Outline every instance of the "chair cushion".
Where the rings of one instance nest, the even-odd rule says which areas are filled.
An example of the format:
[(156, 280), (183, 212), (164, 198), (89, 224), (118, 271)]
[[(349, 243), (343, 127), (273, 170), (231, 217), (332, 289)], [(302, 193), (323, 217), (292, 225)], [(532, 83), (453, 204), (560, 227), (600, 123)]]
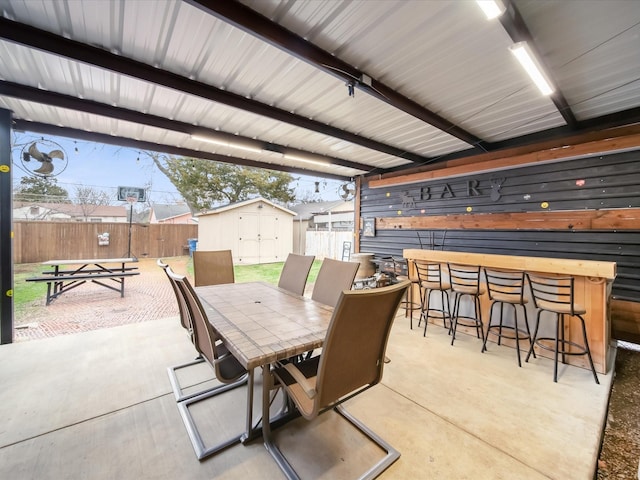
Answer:
[[(567, 314), (571, 315), (572, 313), (571, 304), (556, 303), (544, 300), (539, 299), (537, 303), (539, 308), (545, 310), (557, 313), (563, 314)], [(582, 305), (578, 304), (573, 304), (573, 314), (582, 315), (586, 313), (586, 309)]]
[(510, 294), (498, 292), (492, 292), (492, 296), (494, 301), (502, 302), (506, 303), (515, 304), (520, 304), (521, 300), (524, 305), (529, 302), (528, 298), (522, 297), (518, 294)]
[(478, 287), (474, 285), (469, 285), (471, 286), (456, 284), (454, 290), (456, 292), (473, 295), (481, 295), (485, 293), (485, 290), (483, 286)]
[(431, 282), (425, 281), (421, 282), (421, 286), (424, 288), (432, 290), (450, 290), (451, 286), (449, 282), (443, 280), (441, 283), (435, 282)]

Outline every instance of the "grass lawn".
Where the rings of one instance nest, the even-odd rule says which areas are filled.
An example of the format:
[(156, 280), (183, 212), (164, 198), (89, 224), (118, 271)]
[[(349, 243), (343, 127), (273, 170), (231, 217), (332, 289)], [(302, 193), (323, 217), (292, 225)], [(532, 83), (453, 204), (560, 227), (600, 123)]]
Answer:
[[(272, 284), (277, 284), (284, 264), (284, 262), (279, 262), (275, 263), (258, 265), (242, 265), (234, 267), (235, 280), (237, 283), (241, 283), (255, 281), (260, 281)], [(321, 264), (321, 260), (316, 260), (313, 264), (308, 279), (308, 283), (314, 283)]]
[(39, 300), (46, 296), (46, 291), (47, 287), (46, 283), (36, 282), (26, 282), (25, 279), (32, 276), (38, 276), (41, 272), (42, 266), (39, 264), (19, 264), (14, 266), (14, 293), (13, 297), (14, 303), (14, 310), (16, 315), (20, 313), (24, 310), (26, 305)]

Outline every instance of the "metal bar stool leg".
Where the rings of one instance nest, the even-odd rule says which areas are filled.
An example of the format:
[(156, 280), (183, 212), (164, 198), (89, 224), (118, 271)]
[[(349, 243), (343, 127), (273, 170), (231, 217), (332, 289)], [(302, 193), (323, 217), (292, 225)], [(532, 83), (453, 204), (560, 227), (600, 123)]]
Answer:
[[(489, 325), (487, 333), (483, 342), (483, 346), (482, 347), (481, 352), (483, 352), (487, 351), (486, 345), (488, 340), (490, 329), (492, 328), (491, 324), (491, 320), (493, 312), (493, 309), (498, 302), (494, 301), (491, 305), (489, 312)], [(501, 337), (499, 335), (498, 340), (498, 344), (500, 344), (499, 342)]]
[(452, 336), (451, 345), (453, 345), (455, 340), (455, 336), (458, 322), (458, 318), (460, 302), (462, 295), (456, 292), (455, 294), (454, 301), (453, 319), (452, 320), (450, 330)]
[(560, 318), (564, 317), (556, 313), (556, 325), (555, 340), (554, 363), (554, 382), (557, 382), (558, 363), (559, 347), (559, 338), (560, 334), (561, 324)]
[[(514, 334), (516, 345), (517, 358), (518, 362), (518, 366), (521, 367), (520, 343), (520, 341), (519, 343), (520, 338), (518, 326), (518, 315), (517, 308), (515, 304), (512, 304), (512, 305), (514, 312)], [(502, 316), (501, 318), (501, 323), (502, 321)]]
[(426, 337), (426, 333), (428, 322), (428, 313), (430, 296), (431, 290), (425, 288), (420, 320), (421, 323), (424, 319), (424, 324), (423, 337)]
[(581, 320), (581, 324), (583, 335), (584, 340), (585, 348), (590, 365), (596, 384), (600, 384), (595, 368), (592, 358), (588, 341), (585, 322), (583, 317), (579, 315), (576, 316)]
[[(537, 315), (536, 325), (534, 329), (534, 333), (532, 339), (528, 353), (525, 359), (525, 362), (528, 362), (531, 355), (534, 351), (534, 347), (537, 339), (540, 321), (540, 316), (542, 312), (543, 311), (539, 311)], [(534, 354), (534, 359), (535, 357), (535, 352)]]

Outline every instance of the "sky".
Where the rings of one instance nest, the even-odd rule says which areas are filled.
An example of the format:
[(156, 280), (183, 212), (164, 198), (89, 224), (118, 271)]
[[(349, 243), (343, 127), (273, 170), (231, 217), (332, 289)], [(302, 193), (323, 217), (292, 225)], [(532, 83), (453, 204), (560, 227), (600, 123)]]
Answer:
[[(50, 147), (49, 151), (62, 147), (66, 160), (53, 159), (54, 169), (53, 173), (58, 185), (66, 190), (72, 199), (77, 186), (89, 186), (105, 191), (114, 198), (114, 205), (120, 204), (115, 200), (118, 186), (127, 186), (143, 188), (150, 186), (147, 191), (147, 199), (154, 203), (175, 203), (183, 200), (169, 179), (154, 165), (152, 160), (140, 150), (29, 132), (14, 132), (12, 137), (13, 181), (14, 190), (19, 185), (22, 177), (33, 175), (27, 170), (40, 167), (40, 163), (32, 160), (28, 163), (22, 162), (22, 154), (32, 142), (37, 141), (39, 148), (47, 152), (44, 146)], [(346, 182), (293, 174), (296, 179), (293, 184), (297, 196), (323, 200), (338, 200), (338, 187)], [(319, 182), (320, 194), (315, 194), (315, 181)]]

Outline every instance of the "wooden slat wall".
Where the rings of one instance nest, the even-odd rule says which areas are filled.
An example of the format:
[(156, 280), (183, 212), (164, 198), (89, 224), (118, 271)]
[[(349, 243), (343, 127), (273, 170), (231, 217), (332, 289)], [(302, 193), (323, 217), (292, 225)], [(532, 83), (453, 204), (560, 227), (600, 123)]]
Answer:
[(613, 332), (616, 338), (637, 341), (640, 337), (640, 279), (640, 150), (551, 163), (544, 163), (473, 175), (458, 176), (402, 185), (387, 184), (374, 189), (362, 181), (360, 215), (362, 219), (375, 219), (376, 233), (374, 237), (360, 236), (360, 252), (373, 252), (378, 256), (401, 256), (404, 248), (433, 248), (454, 251), (562, 258), (579, 258), (617, 262), (618, 274), (612, 289)]
[[(14, 222), (14, 263), (34, 263), (55, 259), (108, 258), (127, 256), (128, 250), (129, 223), (46, 222)], [(198, 234), (198, 225), (162, 224), (131, 224), (131, 255), (141, 258), (146, 257), (155, 258), (177, 256), (185, 254), (184, 248), (188, 238), (196, 238)], [(110, 244), (106, 246), (99, 246), (97, 236), (105, 232), (110, 233)]]

